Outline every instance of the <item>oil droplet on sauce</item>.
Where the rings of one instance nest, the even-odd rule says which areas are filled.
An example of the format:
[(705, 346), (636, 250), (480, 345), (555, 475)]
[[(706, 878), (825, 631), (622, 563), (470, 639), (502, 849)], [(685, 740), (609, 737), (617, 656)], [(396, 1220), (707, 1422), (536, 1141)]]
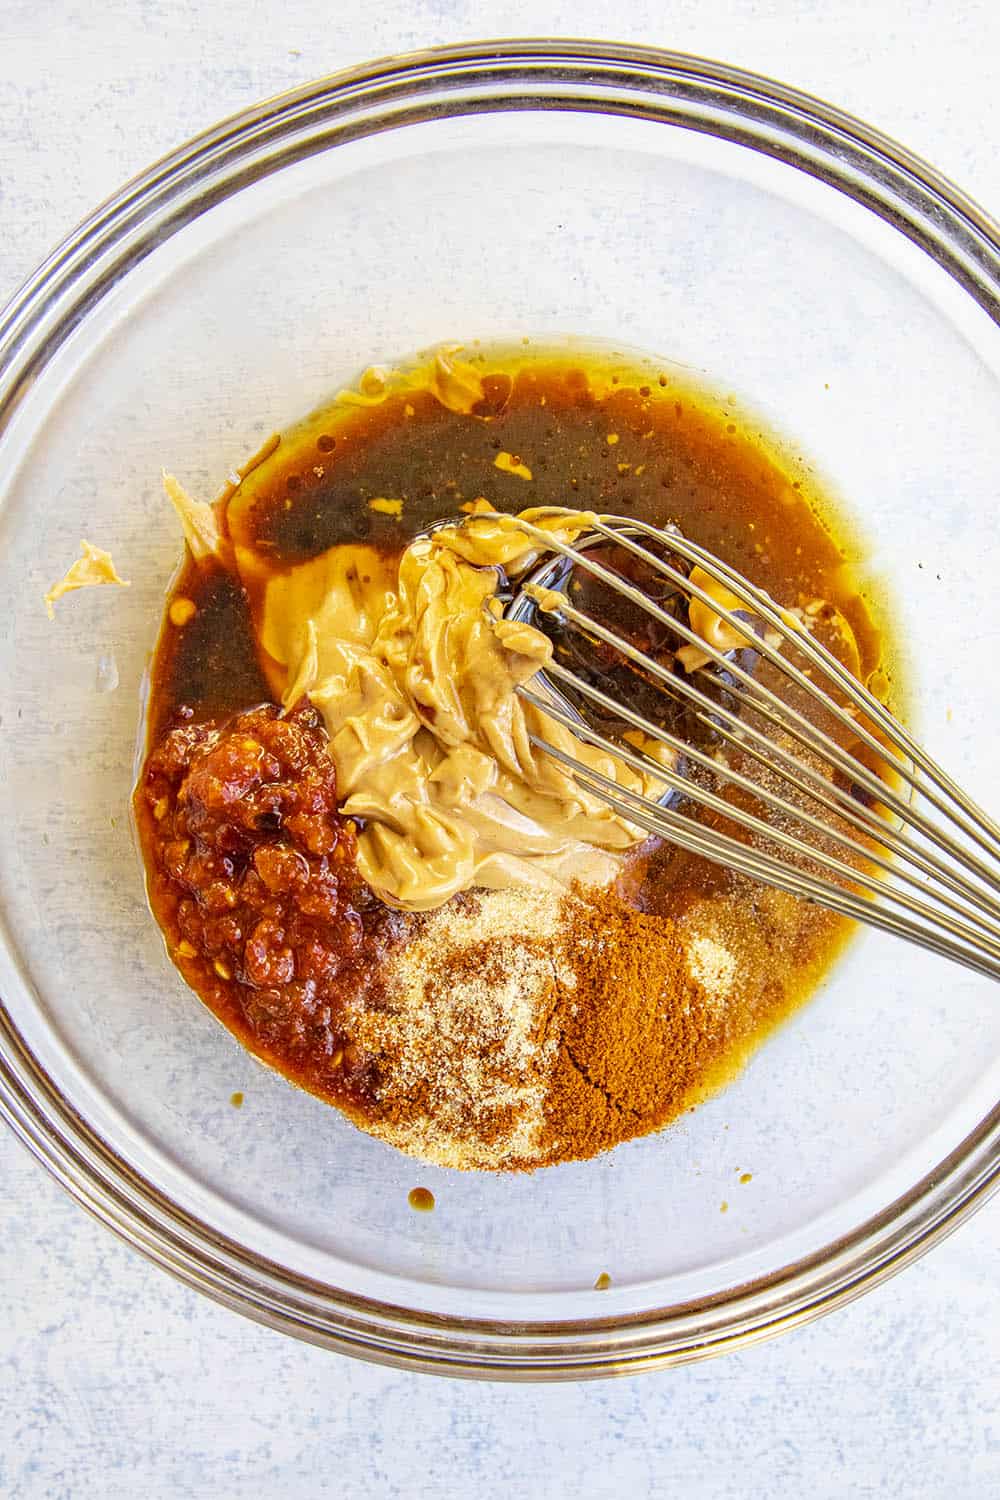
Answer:
[(409, 1207), (418, 1212), (431, 1212), (435, 1206), (435, 1200), (431, 1191), (423, 1187), (415, 1187), (409, 1193), (408, 1197)]
[(609, 1289), (612, 1285), (610, 1275), (606, 1272), (602, 1272), (598, 1276), (594, 1284), (594, 1290), (601, 1291)]
[(233, 1107), (237, 1109), (242, 1108), (244, 1101), (244, 1094), (240, 1091), (235, 1091), (230, 1097), (230, 1102)]

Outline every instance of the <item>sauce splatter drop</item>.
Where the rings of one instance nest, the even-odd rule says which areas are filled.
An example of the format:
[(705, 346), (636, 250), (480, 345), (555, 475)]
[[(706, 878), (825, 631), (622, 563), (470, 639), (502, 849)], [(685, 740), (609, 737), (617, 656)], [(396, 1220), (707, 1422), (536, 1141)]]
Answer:
[(233, 1107), (237, 1109), (242, 1108), (244, 1101), (244, 1094), (240, 1091), (235, 1091), (230, 1097), (230, 1102)]
[(419, 1186), (412, 1189), (408, 1195), (409, 1207), (418, 1212), (431, 1212), (435, 1206), (435, 1200), (431, 1190)]
[(602, 1272), (598, 1276), (594, 1284), (594, 1290), (599, 1291), (603, 1291), (609, 1289), (612, 1283), (610, 1275), (606, 1272)]

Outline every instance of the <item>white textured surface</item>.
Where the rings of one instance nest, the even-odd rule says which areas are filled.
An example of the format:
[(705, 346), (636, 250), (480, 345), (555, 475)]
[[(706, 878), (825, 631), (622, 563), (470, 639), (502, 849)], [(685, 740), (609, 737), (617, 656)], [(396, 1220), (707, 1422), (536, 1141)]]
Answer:
[[(679, 1495), (686, 1498), (1000, 1495), (1000, 1323), (995, 1282), (1000, 1206), (994, 1204), (916, 1266), (845, 1311), (776, 1343), (698, 1367), (587, 1387), (517, 1388), (468, 1385), (378, 1371), (295, 1344), (254, 1326), (176, 1286), (88, 1220), (6, 1134), (0, 1134), (0, 1285), (0, 1497), (233, 1497), (369, 1493), (373, 1496)], [(995, 211), (1000, 201), (995, 75), (1000, 16), (991, 0), (969, 0), (958, 24), (927, 0), (698, 4), (691, 0), (622, 0), (611, 17), (598, 0), (517, 0), (485, 10), (467, 0), (385, 0), (378, 10), (306, 0), (288, 8), (270, 0), (136, 0), (132, 5), (0, 2), (0, 299), (74, 222), (133, 170), (224, 113), (311, 76), (373, 55), (482, 34), (608, 34), (704, 53), (774, 74), (854, 110), (927, 156)]]

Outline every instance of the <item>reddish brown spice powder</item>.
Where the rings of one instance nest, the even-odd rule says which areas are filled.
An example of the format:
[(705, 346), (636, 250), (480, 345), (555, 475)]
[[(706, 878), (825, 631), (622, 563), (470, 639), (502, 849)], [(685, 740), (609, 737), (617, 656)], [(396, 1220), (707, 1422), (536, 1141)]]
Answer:
[(575, 902), (566, 941), (576, 981), (575, 989), (560, 989), (549, 1024), (559, 1043), (547, 1090), (541, 1154), (544, 1161), (586, 1158), (667, 1123), (690, 1103), (707, 1068), (725, 1050), (726, 1030), (717, 1010), (689, 972), (685, 945), (673, 920), (635, 911), (609, 892)]

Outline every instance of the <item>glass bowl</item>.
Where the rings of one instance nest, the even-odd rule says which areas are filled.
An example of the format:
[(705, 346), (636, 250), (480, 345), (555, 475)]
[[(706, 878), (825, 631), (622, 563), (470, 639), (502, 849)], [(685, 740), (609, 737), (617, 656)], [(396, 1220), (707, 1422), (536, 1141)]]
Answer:
[[(818, 996), (760, 1050), (737, 1082), (672, 1128), (593, 1161), (517, 1176), (449, 1173), (403, 1158), (254, 1062), (197, 1002), (171, 967), (146, 907), (127, 814), (142, 683), (179, 540), (158, 483), (163, 463), (204, 497), (273, 430), (294, 422), (372, 361), (449, 339), (618, 339), (695, 370), (793, 441), (863, 525), (872, 571), (896, 594), (921, 736), (985, 805), (996, 804), (998, 709), (977, 649), (997, 641), (995, 491), (1000, 470), (1000, 259), (996, 226), (936, 173), (869, 128), (786, 87), (700, 59), (607, 44), (533, 41), (462, 47), (384, 61), (307, 86), (227, 121), (149, 169), (75, 231), (19, 292), (0, 320), (0, 814), (0, 1108), (17, 1133), (83, 1204), (159, 1264), (215, 1298), (278, 1328), (346, 1352), (426, 1370), (523, 1378), (588, 1376), (692, 1359), (782, 1330), (854, 1296), (926, 1248), (980, 1202), (997, 1180), (1000, 1011), (988, 982), (881, 936), (861, 935)], [(75, 595), (49, 624), (40, 599), (85, 537), (111, 549), (132, 588)], [(418, 1183), (436, 1194), (434, 1213), (412, 1213), (406, 1195)]]

